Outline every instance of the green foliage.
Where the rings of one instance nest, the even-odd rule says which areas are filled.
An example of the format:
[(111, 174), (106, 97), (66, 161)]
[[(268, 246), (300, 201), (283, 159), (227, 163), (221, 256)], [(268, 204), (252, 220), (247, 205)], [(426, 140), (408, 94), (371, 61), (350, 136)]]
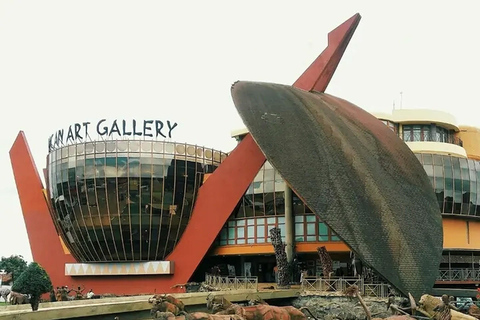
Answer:
[(44, 269), (36, 262), (32, 262), (14, 283), (12, 290), (13, 291), (32, 295), (32, 297), (38, 297), (45, 293), (52, 291), (52, 284), (50, 279), (48, 275)]
[(13, 255), (9, 257), (2, 257), (0, 261), (0, 270), (4, 270), (8, 273), (12, 273), (12, 279), (15, 281), (23, 272), (27, 267), (27, 263), (21, 255)]

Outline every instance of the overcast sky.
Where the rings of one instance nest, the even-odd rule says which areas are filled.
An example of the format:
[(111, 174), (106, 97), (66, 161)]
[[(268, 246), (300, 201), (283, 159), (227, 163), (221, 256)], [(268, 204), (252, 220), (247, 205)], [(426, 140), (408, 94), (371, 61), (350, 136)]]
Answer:
[(443, 110), (454, 114), (460, 124), (480, 126), (478, 94), (480, 67), (480, 26), (478, 19), (480, 4), (479, 0), (465, 1), (270, 1), (98, 1), (0, 0), (0, 104), (3, 116), (0, 150), (0, 195), (1, 257), (21, 253), (28, 261), (32, 259), (8, 152), (19, 130), (25, 132), (38, 168), (44, 168), (48, 137), (56, 130), (77, 122), (120, 119), (154, 119), (175, 121), (179, 124), (172, 133), (172, 140), (208, 146), (227, 151), (236, 146), (229, 133), (243, 126), (230, 98), (230, 86), (236, 79), (291, 84), (326, 46), (328, 32), (357, 12), (363, 17), (327, 91), (350, 101), (369, 111), (391, 112), (394, 100), (400, 107), (400, 92), (403, 92), (403, 108), (422, 108)]

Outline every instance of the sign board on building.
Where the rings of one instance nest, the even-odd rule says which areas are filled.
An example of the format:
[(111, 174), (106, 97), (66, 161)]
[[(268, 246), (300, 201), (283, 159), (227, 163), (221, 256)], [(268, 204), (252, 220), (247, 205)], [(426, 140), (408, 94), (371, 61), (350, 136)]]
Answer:
[(60, 129), (50, 136), (48, 140), (48, 144), (49, 152), (68, 145), (87, 141), (96, 140), (91, 138), (97, 136), (102, 139), (106, 139), (113, 136), (118, 137), (131, 138), (139, 137), (156, 139), (165, 138), (172, 138), (172, 131), (178, 124), (169, 120), (164, 121), (158, 120), (143, 120), (143, 122), (134, 120), (114, 120), (110, 122), (105, 119), (101, 120), (93, 124), (90, 122), (76, 123), (69, 126), (68, 129)]

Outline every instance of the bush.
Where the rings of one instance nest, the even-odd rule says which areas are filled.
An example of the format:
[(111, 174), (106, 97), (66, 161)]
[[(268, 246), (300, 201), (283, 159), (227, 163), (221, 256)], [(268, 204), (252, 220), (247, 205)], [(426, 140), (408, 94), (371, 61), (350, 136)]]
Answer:
[(12, 290), (17, 292), (30, 295), (30, 302), (33, 311), (38, 310), (38, 305), (42, 294), (49, 292), (53, 289), (51, 281), (48, 275), (44, 269), (36, 262), (31, 262), (22, 274), (18, 278), (14, 283)]
[(13, 255), (9, 257), (2, 257), (0, 261), (0, 270), (3, 270), (2, 269), (7, 273), (11, 273), (12, 275), (12, 281), (14, 282), (21, 274), (27, 267), (27, 263), (23, 257), (24, 256), (18, 255)]

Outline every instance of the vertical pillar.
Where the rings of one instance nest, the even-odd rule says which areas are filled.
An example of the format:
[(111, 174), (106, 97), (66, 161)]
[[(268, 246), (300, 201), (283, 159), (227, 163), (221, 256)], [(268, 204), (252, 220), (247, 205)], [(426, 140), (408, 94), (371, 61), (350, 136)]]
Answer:
[(293, 261), (294, 251), (294, 217), (293, 210), (292, 191), (285, 181), (284, 201), (285, 209), (285, 238), (286, 248), (287, 262), (290, 263)]
[(430, 138), (429, 140), (425, 139), (425, 141), (436, 141), (436, 133), (437, 131), (436, 124), (432, 123), (430, 129)]
[[(241, 255), (243, 256), (240, 256), (240, 274), (238, 275), (243, 276), (247, 275), (245, 273), (245, 269), (244, 265), (245, 261), (245, 256)], [(237, 275), (237, 272), (236, 273)]]

